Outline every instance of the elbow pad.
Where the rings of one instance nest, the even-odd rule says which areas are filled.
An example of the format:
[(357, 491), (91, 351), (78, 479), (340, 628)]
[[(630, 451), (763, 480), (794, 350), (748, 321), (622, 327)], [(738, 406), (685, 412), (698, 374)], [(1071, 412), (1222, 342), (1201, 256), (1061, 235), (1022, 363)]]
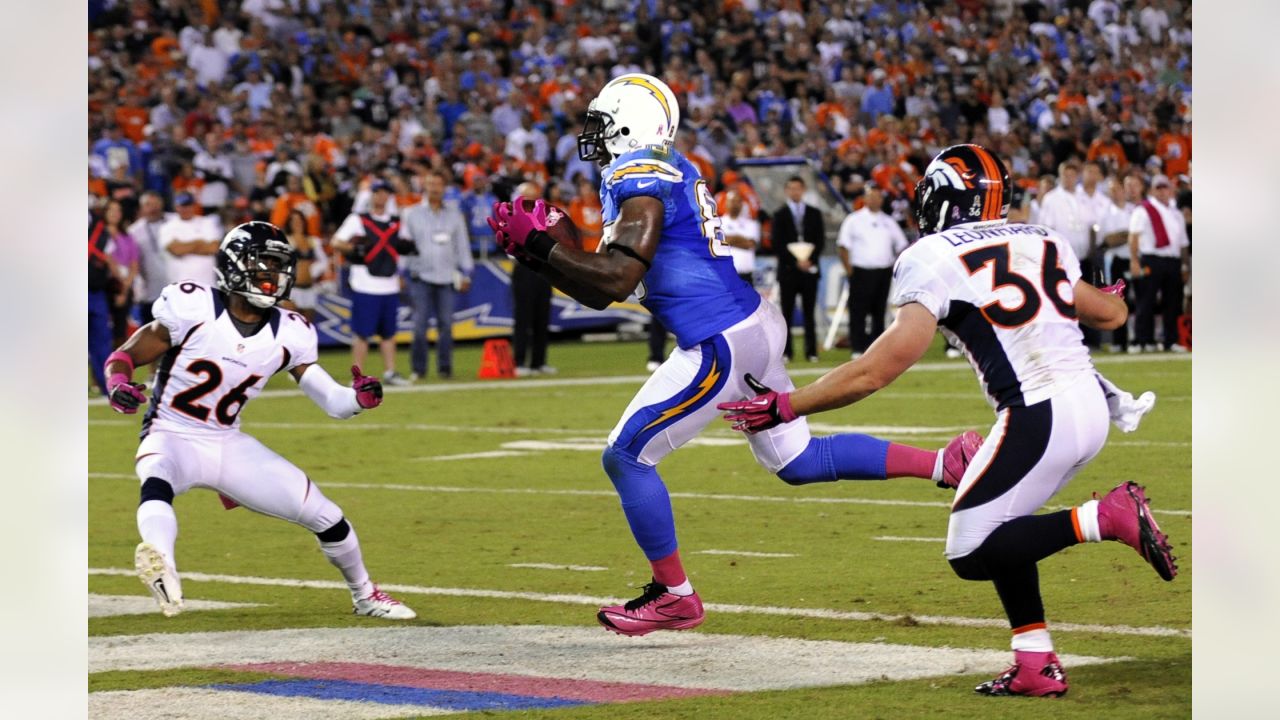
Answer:
[(299, 379), (298, 383), (304, 394), (320, 407), (331, 417), (338, 419), (347, 419), (359, 413), (362, 409), (357, 402), (355, 389), (338, 384), (319, 364), (311, 364)]

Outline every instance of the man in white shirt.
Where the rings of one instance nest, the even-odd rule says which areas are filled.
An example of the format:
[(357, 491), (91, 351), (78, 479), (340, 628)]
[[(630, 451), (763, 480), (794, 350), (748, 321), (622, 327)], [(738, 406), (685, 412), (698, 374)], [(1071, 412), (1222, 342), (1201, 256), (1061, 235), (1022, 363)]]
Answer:
[(190, 50), (187, 61), (188, 67), (196, 71), (196, 80), (198, 85), (206, 89), (220, 85), (226, 76), (229, 69), (230, 60), (228, 55), (220, 49), (210, 44), (209, 36), (203, 34)]
[[(898, 256), (909, 244), (899, 224), (883, 211), (883, 194), (877, 186), (868, 184), (864, 197), (864, 207), (845, 218), (840, 227), (837, 243), (839, 255), (849, 279), (850, 289), (848, 302), (850, 343), (853, 356), (858, 357), (883, 333), (887, 302), (892, 278), (893, 266)], [(870, 314), (869, 332), (867, 318)]]
[[(1143, 184), (1139, 177), (1130, 175), (1124, 178), (1122, 182), (1116, 179), (1112, 181), (1109, 194), (1110, 206), (1100, 219), (1098, 236), (1102, 246), (1106, 248), (1103, 264), (1107, 274), (1106, 281), (1109, 286), (1124, 279), (1130, 284), (1123, 296), (1132, 315), (1134, 308), (1133, 280), (1128, 277), (1129, 265), (1129, 226), (1133, 211), (1143, 196)], [(1129, 346), (1128, 323), (1112, 331), (1112, 351), (1126, 352)]]
[(1155, 351), (1154, 316), (1158, 298), (1163, 318), (1163, 344), (1165, 351), (1186, 352), (1185, 348), (1176, 343), (1178, 335), (1178, 319), (1183, 310), (1183, 262), (1189, 255), (1184, 219), (1179, 209), (1172, 205), (1173, 191), (1169, 178), (1157, 174), (1152, 180), (1152, 193), (1132, 211), (1129, 230), (1130, 275), (1137, 280), (1137, 317), (1135, 323), (1136, 344), (1130, 351)]
[(753, 283), (756, 250), (761, 239), (761, 229), (759, 221), (753, 218), (739, 191), (732, 189), (725, 194), (726, 214), (721, 216), (721, 226), (725, 241), (730, 247), (730, 251), (737, 274), (748, 283)]
[[(1089, 282), (1094, 282), (1096, 267), (1091, 260), (1093, 248), (1092, 230), (1093, 220), (1089, 210), (1081, 200), (1077, 192), (1081, 165), (1072, 158), (1059, 166), (1059, 185), (1042, 198), (1038, 215), (1038, 223), (1055, 231), (1070, 244), (1081, 265), (1082, 276)], [(1096, 348), (1100, 343), (1100, 334), (1093, 328), (1082, 325), (1086, 346)]]
[(160, 244), (160, 231), (166, 222), (176, 216), (165, 213), (163, 199), (155, 191), (146, 191), (140, 197), (138, 219), (128, 227), (128, 232), (138, 245), (140, 256), (140, 273), (135, 291), (142, 323), (146, 324), (153, 321), (152, 306), (163, 290), (170, 282), (168, 272), (168, 254)]
[(220, 211), (227, 203), (229, 194), (229, 184), (232, 180), (233, 170), (230, 157), (224, 153), (223, 142), (215, 132), (206, 133), (203, 150), (194, 157), (193, 166), (199, 176), (205, 181), (201, 188), (199, 200), (206, 214), (213, 215)]
[(195, 198), (189, 193), (183, 192), (175, 197), (176, 216), (167, 221), (159, 230), (159, 246), (166, 251), (168, 280), (175, 283), (187, 280), (209, 287), (215, 285), (215, 259), (223, 234), (218, 219), (214, 216), (200, 216), (196, 214), (197, 205)]

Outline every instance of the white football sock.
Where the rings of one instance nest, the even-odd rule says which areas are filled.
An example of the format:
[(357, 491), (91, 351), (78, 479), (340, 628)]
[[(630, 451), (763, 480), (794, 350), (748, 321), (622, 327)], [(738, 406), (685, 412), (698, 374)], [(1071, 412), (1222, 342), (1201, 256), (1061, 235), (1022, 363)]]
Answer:
[(1011, 644), (1014, 651), (1037, 652), (1050, 652), (1054, 650), (1049, 631), (1044, 628), (1019, 633), (1013, 635)]
[(688, 596), (693, 594), (693, 589), (690, 581), (686, 578), (683, 582), (678, 585), (668, 587), (668, 591), (669, 593), (681, 596)]
[(1097, 500), (1091, 500), (1084, 503), (1076, 509), (1076, 517), (1080, 527), (1081, 533), (1084, 537), (1086, 542), (1102, 542), (1098, 517), (1098, 510), (1099, 504)]
[(136, 516), (138, 529), (142, 540), (154, 546), (163, 554), (170, 568), (176, 572), (175, 545), (178, 529), (176, 515), (171, 504), (161, 500), (148, 500), (139, 504)]
[(320, 547), (328, 559), (342, 574), (351, 592), (354, 599), (365, 598), (373, 592), (373, 587), (362, 559), (362, 554), (354, 528), (351, 528), (343, 540), (336, 542), (320, 542)]

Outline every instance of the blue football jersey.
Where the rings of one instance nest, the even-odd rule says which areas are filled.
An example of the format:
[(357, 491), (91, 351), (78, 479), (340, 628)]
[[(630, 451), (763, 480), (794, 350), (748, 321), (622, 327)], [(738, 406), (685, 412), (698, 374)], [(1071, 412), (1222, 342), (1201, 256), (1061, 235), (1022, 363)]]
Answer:
[(622, 203), (632, 197), (647, 196), (659, 199), (664, 204), (664, 224), (652, 265), (636, 291), (641, 303), (675, 336), (680, 347), (690, 348), (742, 321), (757, 309), (762, 299), (752, 286), (738, 276), (722, 233), (713, 196), (695, 166), (676, 150), (655, 146), (638, 149), (614, 159), (602, 174), (601, 196), (603, 227), (601, 249), (612, 239), (612, 224), (617, 220)]

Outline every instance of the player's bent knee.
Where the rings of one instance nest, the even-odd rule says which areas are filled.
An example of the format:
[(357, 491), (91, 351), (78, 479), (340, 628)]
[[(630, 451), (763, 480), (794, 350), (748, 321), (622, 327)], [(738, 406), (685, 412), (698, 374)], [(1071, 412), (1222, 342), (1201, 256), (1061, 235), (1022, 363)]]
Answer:
[(820, 442), (824, 438), (812, 438), (804, 451), (785, 466), (777, 471), (775, 475), (788, 484), (795, 486), (819, 482), (831, 482), (837, 479), (834, 469), (824, 455), (824, 445)]
[(615, 484), (621, 479), (627, 476), (628, 472), (636, 469), (642, 464), (636, 456), (628, 451), (619, 449), (613, 445), (608, 445), (603, 452), (601, 458), (603, 469)]
[(148, 477), (142, 484), (140, 492), (140, 504), (152, 500), (156, 500), (172, 504), (175, 494), (172, 485), (168, 482), (162, 479), (155, 477)]
[(313, 485), (307, 497), (304, 501), (296, 522), (314, 533), (325, 531), (333, 527), (344, 519), (344, 514), (340, 507), (326, 497)]
[(325, 543), (336, 543), (345, 540), (351, 532), (351, 528), (345, 518), (340, 518), (338, 522), (326, 529), (315, 533), (320, 542)]
[(980, 554), (976, 551), (967, 555), (948, 560), (955, 574), (962, 579), (974, 581), (990, 580), (990, 575), (978, 556)]

